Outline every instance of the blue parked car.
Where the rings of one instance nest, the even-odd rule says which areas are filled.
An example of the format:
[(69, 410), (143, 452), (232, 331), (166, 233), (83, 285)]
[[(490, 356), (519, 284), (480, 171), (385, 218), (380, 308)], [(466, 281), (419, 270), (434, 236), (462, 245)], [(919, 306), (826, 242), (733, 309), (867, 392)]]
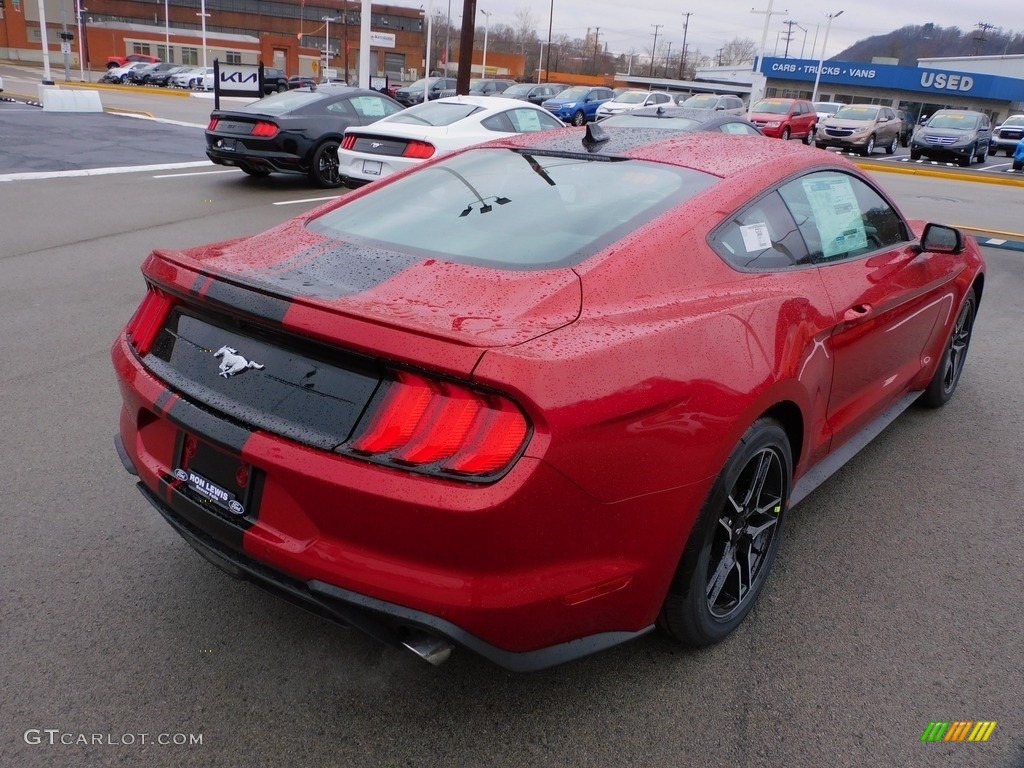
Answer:
[(579, 86), (572, 86), (548, 100), (543, 102), (542, 106), (564, 121), (579, 126), (586, 122), (595, 120), (598, 107), (602, 104), (612, 99), (614, 95), (612, 89), (605, 87)]

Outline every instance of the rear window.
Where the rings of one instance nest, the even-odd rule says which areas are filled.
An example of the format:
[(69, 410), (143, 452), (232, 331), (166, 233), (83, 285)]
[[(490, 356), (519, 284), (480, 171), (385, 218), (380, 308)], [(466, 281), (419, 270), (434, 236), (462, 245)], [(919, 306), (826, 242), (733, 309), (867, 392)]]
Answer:
[(448, 126), (473, 114), (481, 109), (477, 105), (449, 102), (430, 102), (414, 106), (400, 112), (389, 118), (388, 122), (418, 125), (441, 126)]
[(270, 95), (260, 100), (240, 107), (239, 111), (261, 114), (277, 115), (290, 112), (321, 100), (333, 94), (327, 89), (321, 90), (292, 90)]
[(329, 237), (426, 257), (513, 270), (523, 270), (569, 266), (576, 264), (676, 205), (716, 183), (716, 177), (689, 169), (637, 160), (611, 160), (599, 156), (549, 155), (536, 151), (487, 148), (460, 153), (376, 189), (310, 222), (310, 229)]

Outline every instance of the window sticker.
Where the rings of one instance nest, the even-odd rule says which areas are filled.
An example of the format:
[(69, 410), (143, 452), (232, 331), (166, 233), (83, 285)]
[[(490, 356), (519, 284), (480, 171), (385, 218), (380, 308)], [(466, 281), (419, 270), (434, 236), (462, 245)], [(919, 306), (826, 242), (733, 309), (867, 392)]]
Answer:
[(525, 132), (530, 132), (542, 130), (540, 122), (539, 113), (532, 110), (515, 110), (513, 114), (514, 118), (513, 121), (518, 131)]
[(383, 117), (385, 113), (382, 101), (374, 97), (367, 97), (354, 97), (351, 101), (353, 106), (357, 112), (363, 116)]
[(802, 180), (802, 185), (812, 210), (812, 216), (820, 238), (823, 257), (827, 259), (867, 247), (868, 241), (858, 202), (848, 177), (840, 175), (816, 176)]
[(739, 228), (742, 236), (745, 249), (749, 253), (758, 252), (771, 248), (771, 240), (767, 225), (765, 222), (742, 225)]

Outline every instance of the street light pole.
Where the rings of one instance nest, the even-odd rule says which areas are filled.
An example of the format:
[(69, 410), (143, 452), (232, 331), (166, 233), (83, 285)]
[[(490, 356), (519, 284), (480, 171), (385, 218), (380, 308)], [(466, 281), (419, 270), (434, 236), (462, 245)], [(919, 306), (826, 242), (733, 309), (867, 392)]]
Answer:
[(823, 67), (823, 63), (832, 20), (841, 15), (845, 11), (841, 10), (834, 13), (826, 13), (828, 20), (825, 35), (817, 69), (812, 95), (812, 102), (817, 101), (818, 88), (820, 80), (821, 71)]
[(540, 51), (538, 59), (537, 74), (537, 83), (540, 84), (541, 80), (540, 71), (541, 73), (541, 64), (543, 59), (544, 49), (545, 45), (549, 45), (544, 41), (540, 41)]
[(169, 0), (165, 0), (164, 4), (165, 6), (165, 55), (168, 61), (172, 61), (172, 57), (170, 53), (169, 40)]
[(210, 15), (206, 13), (206, 5), (205, 0), (201, 0), (201, 10), (197, 15), (201, 17), (202, 49), (203, 47), (203, 65), (204, 69), (208, 66), (207, 57), (207, 45), (206, 18)]
[(545, 82), (549, 82), (550, 60), (550, 54), (552, 38), (553, 10), (554, 0), (551, 0), (550, 4), (549, 19), (549, 25), (547, 45), (548, 46), (546, 63), (545, 64)]
[(445, 58), (445, 76), (448, 76), (450, 63), (451, 49), (450, 43), (451, 21), (451, 0), (448, 0), (448, 5), (446, 27)]
[(85, 82), (84, 68), (85, 66), (84, 58), (82, 20), (82, 13), (81, 0), (76, 0), (76, 16), (78, 43), (80, 70), (80, 82)]
[(489, 20), (492, 13), (484, 10), (480, 8), (480, 12), (485, 15), (486, 20), (485, 25), (485, 36), (483, 49), (482, 68), (482, 73), (481, 77), (485, 79), (486, 77), (486, 62), (488, 42)]
[(325, 47), (324, 51), (325, 61), (325, 66), (322, 71), (321, 81), (325, 82), (329, 79), (327, 73), (330, 68), (331, 55), (330, 32), (330, 25), (331, 21), (339, 21), (341, 17), (335, 17), (325, 16), (320, 19), (326, 23), (325, 30)]
[(38, 0), (39, 25), (41, 33), (44, 74), (42, 84), (47, 85), (54, 85), (51, 75), (45, 13), (44, 0)]

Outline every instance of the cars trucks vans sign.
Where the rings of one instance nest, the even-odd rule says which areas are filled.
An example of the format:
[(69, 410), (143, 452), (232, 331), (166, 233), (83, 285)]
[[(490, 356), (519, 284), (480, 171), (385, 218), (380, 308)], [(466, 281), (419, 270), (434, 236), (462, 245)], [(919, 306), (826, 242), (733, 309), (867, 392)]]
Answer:
[[(820, 79), (822, 84), (861, 86), (907, 91), (964, 95), (1001, 101), (1024, 101), (1024, 79), (983, 74), (883, 64), (830, 61), (822, 64)], [(764, 72), (770, 78), (813, 82), (818, 70), (817, 60), (774, 58), (766, 58)]]

